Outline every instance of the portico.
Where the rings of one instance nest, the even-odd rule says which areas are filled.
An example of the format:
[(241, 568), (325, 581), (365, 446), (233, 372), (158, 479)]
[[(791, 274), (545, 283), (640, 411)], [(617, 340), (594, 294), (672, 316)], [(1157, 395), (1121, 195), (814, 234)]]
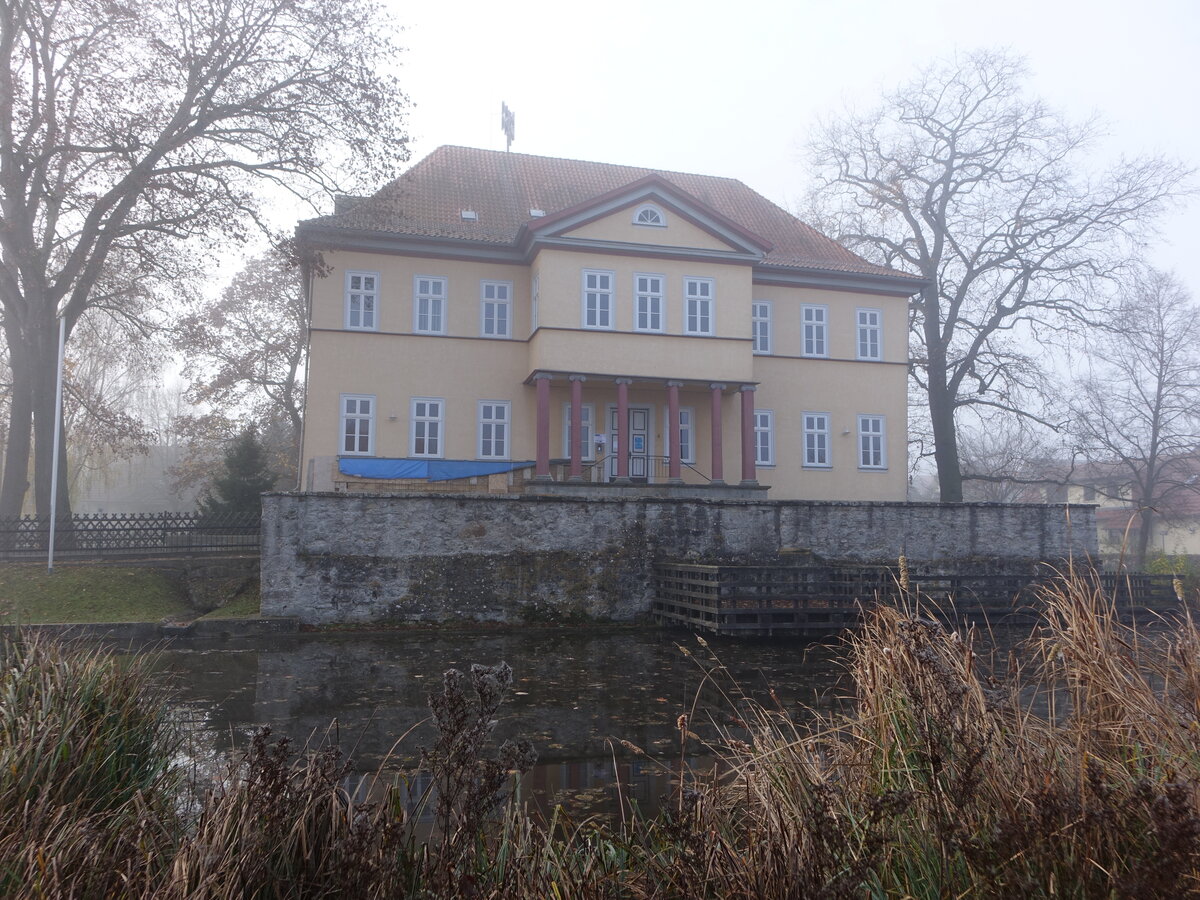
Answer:
[[(617, 486), (653, 484), (680, 485), (701, 483), (717, 487), (725, 486), (727, 428), (736, 427), (740, 479), (737, 487), (758, 487), (754, 411), (755, 385), (688, 379), (538, 370), (526, 380), (536, 392), (535, 483), (554, 483), (551, 437), (555, 393), (566, 400), (563, 414), (566, 483), (602, 483)], [(585, 479), (585, 469), (593, 469)]]

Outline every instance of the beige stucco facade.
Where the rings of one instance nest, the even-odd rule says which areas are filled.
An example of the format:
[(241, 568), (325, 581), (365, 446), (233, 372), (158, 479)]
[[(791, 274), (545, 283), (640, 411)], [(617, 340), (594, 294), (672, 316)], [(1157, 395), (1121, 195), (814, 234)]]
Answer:
[[(594, 435), (612, 435), (618, 379), (627, 380), (629, 409), (641, 412), (624, 425), (631, 446), (640, 433), (647, 458), (661, 458), (645, 470), (648, 482), (665, 480), (669, 461), (668, 385), (675, 385), (684, 415), (682, 481), (704, 485), (714, 474), (712, 415), (714, 391), (720, 398), (723, 481), (736, 485), (743, 474), (743, 393), (752, 392), (756, 478), (772, 499), (903, 500), (907, 489), (907, 298), (898, 287), (873, 291), (838, 286), (836, 273), (814, 277), (765, 269), (736, 235), (718, 234), (687, 216), (668, 210), (664, 225), (633, 225), (636, 201), (529, 246), (519, 261), (489, 259), (486, 254), (407, 241), (392, 247), (319, 246), (326, 271), (309, 279), (310, 349), (302, 459), (302, 488), (327, 488), (321, 477), (338, 458), (496, 460), (495, 445), (484, 444), (485, 406), (504, 406), (502, 460), (534, 462), (537, 454), (537, 377), (549, 378), (550, 456), (566, 458), (572, 377), (577, 378), (590, 438), (584, 458), (595, 480), (615, 477), (611, 441), (598, 447)], [(437, 401), (437, 447), (417, 441), (417, 403)], [(419, 317), (419, 292), (436, 280), (437, 329)], [(507, 306), (507, 328), (500, 337), (483, 304), (495, 301), (497, 284)], [(351, 284), (374, 288), (374, 320), (365, 325)], [(769, 305), (768, 331), (755, 338), (754, 303)], [(363, 399), (357, 422), (347, 426), (346, 397)], [(864, 465), (864, 441), (878, 449)], [(860, 339), (868, 342), (870, 359), (859, 356)], [(816, 328), (805, 345), (806, 322)]]

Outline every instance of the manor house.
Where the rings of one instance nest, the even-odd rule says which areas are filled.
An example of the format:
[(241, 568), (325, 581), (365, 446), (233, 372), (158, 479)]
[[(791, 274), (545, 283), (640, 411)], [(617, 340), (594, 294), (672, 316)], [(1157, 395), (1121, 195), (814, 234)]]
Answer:
[(904, 500), (907, 485), (906, 416), (908, 298), (922, 286), (919, 279), (866, 262), (735, 179), (450, 146), (439, 148), (369, 198), (341, 198), (335, 213), (299, 224), (298, 240), (321, 260), (305, 274), (310, 308), (309, 361), (301, 467), (304, 490), (390, 492), (419, 490), (525, 493), (579, 492), (728, 497), (824, 500)]

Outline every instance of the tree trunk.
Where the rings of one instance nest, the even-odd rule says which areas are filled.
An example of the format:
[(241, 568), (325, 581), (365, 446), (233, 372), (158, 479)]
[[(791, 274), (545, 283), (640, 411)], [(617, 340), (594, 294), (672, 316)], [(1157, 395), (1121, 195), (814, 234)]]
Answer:
[(21, 515), (28, 484), (32, 430), (33, 403), (28, 348), (18, 328), (6, 319), (5, 332), (9, 349), (12, 378), (12, 393), (10, 401), (10, 420), (4, 456), (3, 480), (0, 484), (0, 517), (15, 517)]
[(954, 416), (955, 398), (949, 384), (944, 341), (940, 332), (940, 319), (936, 288), (928, 288), (922, 302), (927, 363), (927, 392), (933, 435), (935, 460), (937, 468), (940, 502), (957, 503), (963, 500), (962, 481)]
[(69, 523), (71, 511), (65, 460), (65, 433), (60, 441), (58, 458), (54, 459), (54, 437), (57, 421), (55, 415), (57, 396), (58, 354), (58, 335), (57, 320), (52, 317), (47, 321), (39, 322), (34, 337), (35, 351), (31, 360), (32, 372), (34, 451), (34, 491), (37, 516), (48, 519), (51, 508), (51, 486), (54, 468), (58, 468), (57, 518), (62, 528)]
[(1144, 571), (1146, 564), (1151, 533), (1153, 526), (1153, 513), (1149, 508), (1145, 508), (1140, 511), (1139, 520), (1139, 526), (1137, 530), (1133, 556), (1133, 570), (1138, 571)]

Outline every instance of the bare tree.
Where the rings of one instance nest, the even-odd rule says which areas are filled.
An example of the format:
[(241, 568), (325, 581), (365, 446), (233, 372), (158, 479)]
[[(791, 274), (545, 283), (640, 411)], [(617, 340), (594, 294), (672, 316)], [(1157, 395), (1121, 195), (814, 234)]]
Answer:
[(1066, 486), (1073, 470), (1072, 462), (1062, 453), (1061, 440), (1054, 432), (1021, 419), (1008, 418), (994, 422), (990, 428), (961, 429), (959, 433), (959, 447), (965, 498), (974, 501), (1011, 503), (1052, 501), (1065, 498)]
[[(172, 340), (187, 361), (182, 375), (192, 380), (186, 397), (193, 403), (243, 411), (260, 431), (276, 419), (285, 423), (289, 433), (286, 443), (297, 453), (303, 407), (303, 368), (306, 346), (307, 310), (301, 286), (299, 266), (283, 251), (274, 251), (248, 262), (216, 301), (200, 301), (176, 324)], [(294, 458), (286, 469), (293, 471), (296, 465)]]
[(923, 276), (928, 282), (913, 302), (910, 322), (915, 341), (914, 376), (927, 399), (942, 501), (962, 500), (961, 462), (957, 445), (956, 416), (968, 407), (982, 414), (1032, 415), (1021, 396), (1039, 390), (1042, 369), (1035, 358), (1039, 342), (1052, 340), (1056, 330), (1098, 320), (1096, 282), (1120, 270), (1163, 208), (1180, 194), (1188, 171), (1180, 164), (1156, 156), (1123, 160), (1101, 175), (1087, 176), (1086, 155), (1099, 134), (1096, 122), (1072, 123), (1023, 93), (1024, 65), (1006, 53), (980, 52), (958, 61), (933, 65), (867, 115), (852, 114), (819, 128), (809, 146), (816, 179), (811, 201), (813, 218), (843, 243), (870, 258)]
[[(119, 292), (102, 301), (94, 288), (119, 255), (122, 270), (170, 280), (163, 268), (163, 246), (183, 238), (236, 239), (261, 221), (261, 186), (265, 180), (306, 198), (357, 185), (341, 184), (336, 172), (353, 172), (358, 183), (376, 183), (407, 157), (400, 113), (406, 103), (393, 78), (382, 73), (395, 57), (381, 9), (369, 0), (80, 0), (0, 0), (0, 303), (12, 366), (11, 409), (0, 502), (0, 516), (17, 512), (27, 489), (29, 452), (33, 449), (37, 513), (48, 514), (51, 467), (65, 468), (65, 455), (52, 462), (57, 319), (71, 332), (89, 306), (106, 301), (114, 312), (137, 320), (139, 313)], [(70, 512), (64, 491), (60, 513)]]
[(1130, 501), (1140, 520), (1132, 553), (1134, 565), (1143, 566), (1154, 521), (1170, 517), (1173, 504), (1184, 494), (1200, 492), (1200, 346), (1200, 313), (1185, 288), (1172, 274), (1145, 269), (1129, 278), (1122, 292), (1113, 330), (1096, 342), (1093, 371), (1077, 385), (1072, 406), (1072, 428), (1082, 456), (1088, 461), (1104, 495)]

